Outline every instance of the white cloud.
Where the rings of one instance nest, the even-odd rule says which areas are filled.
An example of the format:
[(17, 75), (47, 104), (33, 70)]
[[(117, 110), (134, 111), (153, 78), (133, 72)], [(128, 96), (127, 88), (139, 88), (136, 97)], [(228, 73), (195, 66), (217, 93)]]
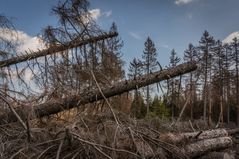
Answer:
[(194, 1), (195, 0), (175, 0), (175, 4), (177, 5), (181, 5), (190, 3)]
[(89, 14), (84, 17), (83, 18), (83, 22), (87, 24), (92, 20), (96, 21), (101, 17), (110, 17), (112, 15), (112, 11), (111, 10), (109, 11), (103, 12), (98, 8), (94, 9), (89, 10)]
[(143, 39), (142, 38), (140, 35), (134, 32), (129, 32), (130, 36), (131, 36), (136, 39), (139, 40)]
[(97, 20), (98, 18), (102, 16), (101, 11), (100, 9), (93, 9), (89, 11), (90, 15), (93, 20)]
[[(36, 36), (31, 36), (24, 32), (23, 31), (6, 29), (0, 28), (0, 38), (4, 40), (10, 41), (17, 46), (16, 49), (16, 54), (20, 55), (22, 52), (23, 54), (26, 52), (33, 51), (37, 51), (43, 49), (44, 49), (44, 45), (42, 39)], [(24, 73), (22, 75), (24, 81), (28, 83), (29, 85), (33, 78), (33, 73), (28, 69), (25, 70), (22, 66), (19, 66), (19, 72), (20, 72)], [(12, 70), (11, 73), (11, 75), (14, 81), (17, 81), (18, 79), (18, 75), (16, 71), (17, 70)]]
[(29, 35), (22, 31), (17, 30), (15, 31), (7, 29), (0, 28), (0, 33), (1, 38), (12, 42), (17, 44), (17, 48), (16, 49), (17, 53), (24, 53), (25, 51), (29, 51), (29, 50), (33, 51), (37, 51), (39, 49), (43, 49), (44, 47), (43, 41), (38, 37), (36, 36), (33, 37)]
[(24, 80), (28, 82), (32, 81), (34, 75), (32, 71), (28, 69), (24, 72)]
[(239, 31), (235, 31), (237, 32), (234, 32), (227, 36), (222, 42), (225, 43), (229, 43), (233, 42), (233, 40), (235, 37), (239, 39)]
[(87, 14), (84, 16), (82, 16), (83, 23), (88, 24), (93, 21), (97, 21), (102, 15), (101, 10), (99, 9), (91, 9), (93, 10), (89, 10), (89, 14)]
[(110, 17), (112, 14), (112, 10), (107, 11), (103, 12), (98, 8), (97, 9), (93, 9), (89, 11), (90, 15), (93, 20), (98, 20), (99, 18), (103, 16), (106, 17)]

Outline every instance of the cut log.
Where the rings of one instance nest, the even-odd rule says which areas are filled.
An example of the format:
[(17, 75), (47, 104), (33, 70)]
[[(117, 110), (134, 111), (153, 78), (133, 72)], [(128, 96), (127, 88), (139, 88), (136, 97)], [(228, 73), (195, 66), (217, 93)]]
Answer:
[(178, 134), (168, 133), (161, 136), (161, 139), (171, 143), (175, 143), (174, 144), (185, 142), (184, 143), (191, 140), (191, 141), (196, 140), (201, 140), (214, 138), (223, 137), (227, 137), (228, 135), (228, 133), (226, 129), (215, 129), (213, 130), (201, 131), (189, 133), (182, 133)]
[(87, 39), (77, 38), (74, 40), (67, 43), (63, 45), (59, 45), (42, 50), (28, 54), (11, 58), (6, 60), (0, 61), (0, 68), (9, 66), (15, 64), (33, 59), (44, 56), (49, 55), (55, 53), (61, 52), (65, 50), (70, 49), (84, 45), (94, 42), (100, 41), (105, 39), (110, 38), (117, 36), (118, 36), (118, 33), (116, 32), (112, 32), (112, 33), (100, 35), (101, 36), (94, 37)]
[[(215, 130), (210, 130), (186, 133), (179, 133), (175, 134), (171, 133), (164, 134), (160, 136), (160, 139), (168, 143), (175, 144), (176, 144), (180, 147), (183, 154), (184, 154), (190, 158), (198, 157), (213, 151), (223, 150), (229, 148), (233, 143), (232, 139), (229, 137), (229, 133), (235, 132), (236, 130), (237, 129), (232, 130), (232, 131), (224, 129), (213, 129)], [(221, 153), (207, 155), (212, 155), (217, 156), (220, 158), (224, 159), (228, 156), (220, 152)]]
[[(171, 68), (156, 72), (148, 75), (144, 75), (135, 79), (131, 80), (126, 80), (115, 85), (111, 87), (103, 88), (102, 91), (105, 97), (108, 98), (117, 95), (136, 89), (164, 80), (196, 70), (197, 67), (196, 62), (190, 62), (182, 64), (181, 64), (173, 68)], [(52, 115), (50, 114), (55, 114), (60, 112), (66, 110), (85, 104), (94, 102), (98, 100), (102, 100), (103, 98), (102, 94), (98, 91), (93, 91), (91, 92), (85, 93), (78, 95), (71, 96), (63, 99), (57, 99), (57, 101), (47, 101), (47, 102), (33, 107), (33, 111), (35, 115), (36, 118)], [(16, 122), (17, 120), (13, 113), (9, 113), (0, 116), (0, 124), (3, 124), (11, 122)], [(23, 108), (17, 108), (16, 111), (22, 118), (26, 115)]]
[(224, 152), (213, 152), (209, 153), (199, 158), (200, 159), (235, 159), (235, 155), (230, 153)]
[(227, 130), (228, 134), (230, 135), (239, 134), (239, 128), (233, 128), (235, 129), (231, 129)]
[(214, 151), (225, 149), (231, 147), (233, 143), (231, 138), (229, 137), (218, 137), (220, 138), (207, 139), (195, 142), (195, 143), (190, 144), (186, 145), (184, 149), (182, 150), (186, 153), (185, 154), (191, 158), (201, 156), (209, 152)]

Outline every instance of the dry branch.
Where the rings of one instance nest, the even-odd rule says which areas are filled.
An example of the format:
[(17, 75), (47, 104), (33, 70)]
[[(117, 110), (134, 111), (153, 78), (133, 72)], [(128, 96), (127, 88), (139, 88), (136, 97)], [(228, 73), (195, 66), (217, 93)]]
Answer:
[[(161, 71), (156, 72), (149, 75), (144, 75), (135, 79), (131, 80), (126, 80), (117, 84), (113, 86), (102, 89), (102, 92), (98, 91), (94, 91), (86, 93), (83, 93), (79, 95), (75, 95), (65, 98), (61, 99), (57, 99), (57, 101), (47, 101), (46, 103), (40, 104), (34, 107), (34, 112), (35, 116), (39, 118), (40, 117), (49, 116), (49, 115), (58, 113), (62, 111), (70, 109), (78, 106), (81, 105), (94, 102), (100, 100), (104, 99), (103, 95), (101, 94), (103, 93), (106, 98), (113, 97), (111, 96), (119, 95), (125, 92), (126, 92), (152, 84), (167, 79), (183, 74), (190, 72), (196, 69), (197, 67), (196, 63), (194, 62), (190, 62), (182, 64), (181, 64), (173, 68), (171, 68)], [(0, 116), (0, 124), (3, 124), (11, 122), (15, 122), (17, 121), (16, 117), (12, 113), (8, 113)], [(15, 110), (18, 111), (16, 112), (22, 116), (25, 116), (23, 108), (19, 108)]]
[(109, 38), (111, 38), (119, 35), (117, 34), (119, 33), (114, 32), (113, 33), (105, 34), (87, 39), (83, 40), (81, 39), (83, 38), (78, 38), (63, 45), (55, 46), (42, 50), (28, 54), (11, 58), (6, 60), (0, 61), (0, 68), (9, 66), (15, 64), (33, 59), (44, 56), (59, 52), (61, 52), (65, 50), (70, 49), (84, 45), (94, 42), (95, 42)]

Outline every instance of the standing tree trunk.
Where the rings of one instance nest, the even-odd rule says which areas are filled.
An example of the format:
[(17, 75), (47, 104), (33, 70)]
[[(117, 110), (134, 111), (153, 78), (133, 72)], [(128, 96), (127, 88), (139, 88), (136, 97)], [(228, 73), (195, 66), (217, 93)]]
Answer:
[(208, 95), (207, 97), (208, 93), (207, 94), (208, 90), (207, 92), (208, 86), (207, 80), (208, 76), (208, 69), (207, 71), (208, 63), (208, 53), (206, 50), (205, 57), (205, 65), (204, 80), (204, 99), (203, 114), (203, 118), (205, 123), (206, 121), (206, 117), (207, 113), (206, 115), (207, 109), (207, 103)]
[(193, 104), (193, 84), (192, 77), (192, 73), (190, 73), (190, 98), (189, 102), (190, 108), (190, 118), (192, 122), (194, 118), (193, 113), (193, 107), (194, 109)]
[(209, 100), (207, 101), (209, 101), (208, 108), (208, 126), (211, 127), (212, 123), (212, 97), (211, 99), (212, 93), (212, 83), (211, 79), (212, 81), (211, 77), (212, 71), (210, 67), (209, 72), (209, 83), (210, 87), (209, 85), (209, 91), (208, 96)]
[(232, 43), (235, 52), (234, 53), (235, 62), (236, 76), (236, 97), (237, 113), (237, 125), (239, 125), (239, 72), (238, 74), (239, 69), (238, 67), (239, 63), (238, 46), (238, 42), (237, 38), (234, 38), (233, 41), (233, 45)]
[(237, 125), (239, 125), (239, 82), (238, 67), (238, 61), (239, 63), (238, 59), (237, 50), (236, 53), (236, 97), (237, 111)]

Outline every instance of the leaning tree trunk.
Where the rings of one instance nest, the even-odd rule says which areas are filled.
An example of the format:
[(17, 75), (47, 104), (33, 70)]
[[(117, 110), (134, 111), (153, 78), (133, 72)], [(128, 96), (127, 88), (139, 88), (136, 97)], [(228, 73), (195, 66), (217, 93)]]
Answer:
[[(36, 118), (52, 115), (50, 114), (55, 114), (60, 112), (66, 110), (85, 104), (94, 102), (99, 100), (104, 99), (104, 95), (107, 98), (127, 92), (136, 89), (147, 86), (154, 83), (164, 80), (193, 71), (197, 68), (197, 66), (195, 62), (190, 62), (182, 64), (181, 64), (173, 68), (171, 68), (153, 73), (148, 75), (144, 75), (133, 80), (127, 80), (118, 83), (113, 86), (102, 89), (103, 94), (99, 91), (93, 91), (86, 93), (85, 92), (79, 95), (75, 95), (55, 101), (48, 101), (46, 102), (33, 107), (32, 108), (34, 114)], [(13, 113), (9, 113), (0, 116), (0, 124), (2, 124), (11, 122), (15, 122), (18, 120), (17, 119)], [(21, 108), (16, 108), (16, 112), (22, 117), (26, 116), (26, 113), (24, 113), (24, 108), (20, 107)]]
[(86, 39), (79, 38), (79, 37), (74, 40), (71, 41), (62, 45), (59, 45), (47, 48), (48, 49), (41, 50), (20, 56), (14, 57), (6, 60), (0, 61), (0, 68), (5, 67), (22, 62), (37, 58), (41, 57), (55, 53), (64, 51), (70, 49), (78, 47), (84, 45), (94, 42), (95, 42), (110, 38), (111, 38), (119, 35), (118, 34), (117, 32), (112, 32), (112, 33), (100, 35), (95, 37), (93, 37)]

